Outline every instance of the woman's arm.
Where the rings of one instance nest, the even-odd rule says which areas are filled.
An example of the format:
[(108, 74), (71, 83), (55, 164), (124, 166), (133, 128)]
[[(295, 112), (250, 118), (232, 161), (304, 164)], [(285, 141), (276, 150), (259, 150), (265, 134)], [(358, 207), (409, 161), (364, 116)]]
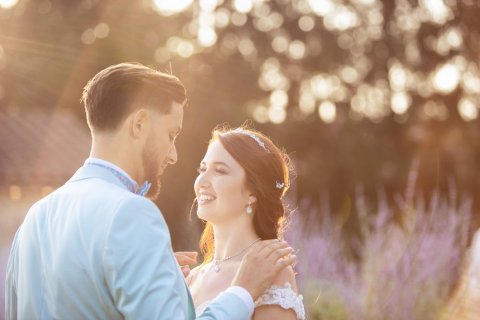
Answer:
[[(296, 312), (292, 309), (286, 309), (282, 308), (279, 304), (266, 304), (260, 306), (256, 308), (254, 313), (253, 320), (264, 320), (268, 319), (289, 320), (297, 320), (297, 316)], [(295, 278), (295, 274), (292, 268), (288, 267), (281, 272), (274, 281), (272, 285), (282, 287), (289, 283), (294, 293), (297, 293), (297, 287)]]

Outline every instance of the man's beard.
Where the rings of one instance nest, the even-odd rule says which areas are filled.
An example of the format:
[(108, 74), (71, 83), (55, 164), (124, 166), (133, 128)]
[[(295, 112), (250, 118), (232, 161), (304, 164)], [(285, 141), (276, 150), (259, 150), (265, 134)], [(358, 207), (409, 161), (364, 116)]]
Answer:
[(146, 195), (148, 198), (153, 200), (157, 199), (160, 193), (161, 187), (161, 183), (160, 181), (158, 161), (160, 157), (156, 154), (154, 146), (152, 139), (150, 139), (146, 145), (143, 151), (142, 159), (145, 176), (146, 180), (151, 183), (151, 187)]

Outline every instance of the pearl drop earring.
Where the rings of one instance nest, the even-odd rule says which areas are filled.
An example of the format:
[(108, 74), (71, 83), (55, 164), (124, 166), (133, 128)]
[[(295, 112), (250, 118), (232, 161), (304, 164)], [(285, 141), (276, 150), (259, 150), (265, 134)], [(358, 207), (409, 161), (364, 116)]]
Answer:
[(249, 215), (251, 215), (253, 213), (253, 209), (251, 205), (251, 204), (250, 200), (246, 209), (246, 213)]

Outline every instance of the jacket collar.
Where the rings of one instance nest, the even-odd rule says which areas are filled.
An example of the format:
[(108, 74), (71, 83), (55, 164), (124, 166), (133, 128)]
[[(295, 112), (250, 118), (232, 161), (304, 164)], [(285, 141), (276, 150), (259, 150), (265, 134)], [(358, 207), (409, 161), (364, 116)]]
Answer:
[(83, 180), (90, 179), (100, 179), (116, 185), (128, 191), (129, 191), (127, 187), (110, 171), (98, 166), (88, 165), (84, 165), (78, 169), (74, 175), (69, 179), (67, 183), (70, 183)]

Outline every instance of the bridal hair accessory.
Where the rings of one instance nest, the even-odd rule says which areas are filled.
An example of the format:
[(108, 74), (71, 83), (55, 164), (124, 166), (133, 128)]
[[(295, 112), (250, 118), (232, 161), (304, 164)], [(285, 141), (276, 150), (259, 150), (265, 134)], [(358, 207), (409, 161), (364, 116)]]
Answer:
[[(266, 147), (264, 142), (255, 134), (254, 133), (241, 128), (236, 128), (236, 129), (232, 131), (232, 132), (241, 134), (246, 135), (255, 140), (259, 146), (265, 150), (266, 151), (268, 151), (267, 147)], [(276, 188), (280, 190), (284, 188), (285, 187), (285, 183), (277, 180), (275, 186)], [(252, 212), (252, 208), (251, 210), (250, 202), (249, 205), (246, 210), (247, 214), (251, 214)]]
[(240, 255), (243, 253), (257, 242), (261, 240), (261, 238), (258, 238), (246, 247), (237, 253), (233, 255), (231, 255), (223, 259), (214, 259), (214, 270), (217, 274), (220, 270), (220, 263), (224, 262)]
[(258, 136), (251, 132), (245, 130), (241, 128), (238, 128), (232, 131), (233, 132), (243, 134), (248, 136), (255, 140), (259, 146), (263, 148), (266, 151), (268, 151), (264, 143)]

